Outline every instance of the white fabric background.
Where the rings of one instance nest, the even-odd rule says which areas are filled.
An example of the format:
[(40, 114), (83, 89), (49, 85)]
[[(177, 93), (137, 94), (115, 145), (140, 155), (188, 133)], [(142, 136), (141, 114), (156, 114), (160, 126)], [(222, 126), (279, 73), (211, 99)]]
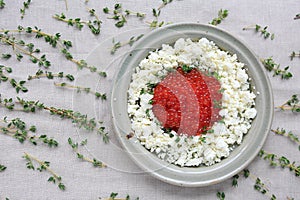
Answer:
[[(90, 95), (78, 94), (71, 90), (57, 88), (53, 85), (54, 80), (41, 79), (25, 83), (29, 89), (29, 93), (20, 93), (18, 96), (28, 99), (41, 101), (50, 106), (73, 109), (105, 121), (111, 138), (110, 144), (105, 145), (95, 133), (87, 133), (74, 127), (69, 120), (62, 120), (43, 111), (32, 114), (17, 112), (10, 112), (0, 106), (0, 117), (8, 116), (10, 118), (19, 117), (28, 123), (36, 125), (38, 134), (44, 133), (57, 139), (60, 144), (57, 148), (49, 148), (44, 145), (33, 146), (27, 142), (21, 144), (11, 137), (0, 134), (0, 163), (8, 167), (4, 172), (0, 173), (0, 199), (7, 197), (13, 200), (18, 199), (96, 199), (100, 197), (108, 197), (111, 192), (118, 192), (120, 197), (124, 197), (128, 194), (143, 199), (217, 199), (216, 195), (217, 191), (224, 191), (227, 199), (268, 199), (253, 189), (253, 181), (241, 177), (237, 188), (231, 187), (231, 180), (212, 186), (200, 188), (188, 188), (173, 186), (155, 179), (150, 175), (142, 172), (122, 150), (111, 128), (109, 104), (110, 99), (103, 103)], [(112, 8), (117, 1), (102, 1), (90, 0), (87, 5), (82, 1), (68, 1), (68, 12), (63, 0), (47, 1), (37, 1), (33, 0), (26, 12), (25, 17), (21, 21), (19, 10), (22, 6), (22, 1), (5, 0), (6, 5), (4, 9), (0, 10), (0, 29), (16, 29), (17, 25), (28, 26), (37, 26), (47, 33), (62, 33), (62, 38), (73, 41), (73, 47), (71, 51), (75, 58), (87, 58), (93, 49), (101, 45), (99, 57), (99, 68), (106, 69), (109, 76), (105, 79), (100, 79), (86, 70), (78, 71), (73, 63), (66, 60), (58, 50), (51, 47), (42, 40), (28, 35), (17, 36), (28, 42), (32, 42), (45, 53), (52, 64), (50, 71), (55, 72), (62, 71), (76, 75), (76, 84), (96, 89), (109, 95), (114, 75), (118, 68), (117, 62), (125, 54), (128, 47), (121, 48), (113, 57), (109, 53), (112, 39), (124, 41), (143, 32), (150, 31), (146, 22), (154, 19), (152, 15), (152, 8), (157, 8), (162, 2), (158, 0), (150, 0), (140, 1), (136, 0), (120, 1), (125, 9), (147, 13), (147, 17), (142, 21), (130, 16), (124, 27), (119, 29), (114, 26), (114, 21), (110, 19), (102, 12), (102, 8), (106, 6)], [(218, 26), (228, 31), (240, 39), (262, 58), (273, 56), (274, 60), (284, 66), (290, 65), (294, 78), (284, 81), (268, 72), (273, 89), (275, 106), (285, 102), (293, 94), (300, 93), (300, 80), (299, 57), (290, 62), (289, 54), (294, 50), (300, 50), (300, 20), (293, 20), (294, 16), (300, 12), (300, 1), (296, 0), (283, 1), (265, 0), (242, 1), (223, 0), (217, 1), (176, 0), (162, 9), (159, 20), (167, 22), (194, 22), (206, 24), (216, 16), (219, 9), (229, 9), (229, 16)], [(262, 179), (270, 190), (280, 199), (285, 199), (289, 197), (300, 198), (300, 178), (295, 176), (288, 169), (272, 168), (264, 161), (257, 157), (249, 166), (250, 171)], [(87, 6), (95, 9), (103, 22), (100, 36), (94, 36), (86, 26), (80, 31), (52, 18), (54, 14), (65, 13), (67, 17), (89, 19), (89, 13), (85, 10)], [(63, 181), (66, 186), (66, 191), (60, 191), (56, 185), (46, 182), (50, 174), (26, 169), (26, 161), (22, 158), (23, 152), (27, 152), (43, 160), (50, 161), (52, 169), (62, 176)], [(299, 164), (299, 152), (296, 145), (285, 138), (270, 133), (265, 144), (264, 149), (279, 155), (284, 155)], [(94, 156), (108, 164), (108, 168), (104, 169), (94, 168), (91, 164), (78, 160), (67, 143), (68, 136), (79, 142), (84, 139), (88, 139), (88, 147), (79, 149), (84, 155)], [(300, 136), (299, 115), (279, 111), (275, 111), (274, 119), (272, 128), (282, 127)], [(19, 63), (14, 57), (7, 61), (0, 59), (0, 63), (12, 67), (14, 71), (12, 75), (17, 79), (26, 79), (29, 74), (34, 74), (38, 68), (25, 58)], [(268, 30), (275, 34), (275, 40), (265, 39), (254, 31), (243, 31), (242, 28), (254, 24), (269, 25)], [(0, 83), (0, 92), (3, 98), (13, 97), (17, 95), (8, 83)], [(0, 54), (9, 52), (11, 48), (0, 44)]]

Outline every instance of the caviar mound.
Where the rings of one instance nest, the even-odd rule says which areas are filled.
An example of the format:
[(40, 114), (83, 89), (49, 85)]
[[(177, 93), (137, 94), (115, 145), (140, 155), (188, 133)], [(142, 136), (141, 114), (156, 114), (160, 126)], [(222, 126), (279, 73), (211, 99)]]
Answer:
[(220, 108), (220, 103), (222, 99), (222, 94), (219, 92), (221, 87), (219, 82), (216, 78), (196, 69), (192, 69), (188, 71), (184, 71), (182, 67), (178, 67), (176, 70), (170, 73), (154, 88), (153, 105), (152, 109), (154, 114), (161, 123), (164, 128), (173, 130), (180, 134), (186, 134), (190, 136), (203, 134), (212, 127), (213, 123), (221, 119), (219, 114)]

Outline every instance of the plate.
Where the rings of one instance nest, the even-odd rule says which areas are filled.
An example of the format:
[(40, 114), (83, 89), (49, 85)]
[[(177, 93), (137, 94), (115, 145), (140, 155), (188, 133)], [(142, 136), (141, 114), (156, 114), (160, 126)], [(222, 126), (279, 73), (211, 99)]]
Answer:
[[(256, 156), (262, 147), (270, 130), (273, 117), (273, 97), (269, 81), (264, 71), (261, 63), (255, 55), (245, 44), (229, 33), (223, 30), (210, 25), (205, 25), (190, 23), (180, 23), (166, 26), (162, 28), (155, 30), (146, 35), (136, 43), (130, 52), (126, 55), (122, 61), (120, 70), (116, 76), (112, 91), (111, 104), (114, 130), (124, 149), (135, 163), (146, 172), (163, 181), (176, 185), (190, 187), (197, 187), (215, 184), (230, 178), (245, 168)], [(204, 37), (213, 42), (221, 49), (237, 55), (239, 61), (243, 62), (248, 70), (248, 74), (252, 81), (251, 84), (255, 86), (255, 92), (259, 93), (256, 98), (255, 102), (257, 111), (257, 116), (253, 121), (249, 132), (245, 135), (241, 144), (231, 152), (229, 156), (218, 163), (211, 166), (187, 167), (181, 167), (165, 162), (144, 148), (135, 137), (128, 139), (128, 135), (131, 131), (130, 119), (127, 113), (127, 92), (135, 67), (152, 51), (159, 48), (164, 44), (174, 44), (177, 39), (182, 38), (187, 38), (198, 39)]]

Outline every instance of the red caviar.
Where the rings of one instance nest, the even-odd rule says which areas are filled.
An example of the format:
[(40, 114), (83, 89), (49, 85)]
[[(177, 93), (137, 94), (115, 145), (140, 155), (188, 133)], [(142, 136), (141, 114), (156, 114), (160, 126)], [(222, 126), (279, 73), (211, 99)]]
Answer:
[(220, 84), (218, 80), (212, 76), (210, 76), (196, 69), (192, 69), (188, 72), (183, 71), (182, 67), (178, 67), (176, 71), (170, 73), (154, 88), (153, 107), (153, 111), (155, 115), (162, 124), (164, 128), (171, 129), (180, 134), (183, 133), (191, 136), (194, 135), (199, 135), (210, 129), (214, 122), (218, 121), (222, 117), (218, 114), (220, 110), (219, 105), (223, 96), (220, 92)]

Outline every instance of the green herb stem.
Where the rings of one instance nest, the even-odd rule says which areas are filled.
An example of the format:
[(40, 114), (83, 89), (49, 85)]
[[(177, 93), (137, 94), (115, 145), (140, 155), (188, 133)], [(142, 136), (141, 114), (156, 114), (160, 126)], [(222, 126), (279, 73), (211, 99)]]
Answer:
[(20, 90), (25, 93), (29, 90), (23, 85), (27, 82), (22, 80), (21, 81), (17, 81), (13, 78), (11, 78), (8, 74), (12, 73), (12, 69), (9, 67), (2, 65), (0, 65), (0, 83), (3, 82), (9, 82), (14, 89), (15, 87), (15, 89), (18, 94)]
[[(47, 60), (45, 55), (43, 55), (40, 57), (38, 57), (33, 54), (38, 53), (41, 51), (38, 49), (34, 49), (34, 45), (31, 43), (27, 44), (23, 41), (22, 40), (18, 41), (15, 40), (15, 38), (12, 38), (7, 35), (1, 34), (0, 35), (0, 41), (5, 44), (10, 45), (14, 51), (17, 57), (17, 61), (18, 59), (20, 62), (23, 57), (22, 53), (23, 54), (28, 55), (32, 63), (35, 63), (39, 65), (39, 66), (43, 66), (45, 68), (49, 68), (49, 67), (51, 64), (51, 62)], [(28, 48), (28, 50), (25, 49), (24, 46)]]
[(24, 18), (26, 9), (29, 9), (29, 6), (31, 2), (31, 0), (28, 0), (23, 2), (23, 6), (20, 10), (21, 15), (21, 19), (23, 19)]
[(102, 100), (106, 100), (106, 95), (104, 92), (103, 94), (99, 92), (94, 91), (87, 87), (77, 86), (65, 83), (65, 82), (61, 83), (54, 83), (55, 86), (58, 87), (73, 89), (76, 89), (78, 93), (83, 92), (81, 91), (92, 94), (98, 99), (99, 98)]
[[(127, 198), (120, 198), (116, 197), (118, 196), (118, 193), (113, 192), (109, 195), (111, 196), (107, 198), (103, 198), (99, 197), (99, 200), (131, 200), (131, 198), (128, 194), (126, 197)], [(136, 198), (135, 199), (135, 200), (139, 200), (139, 197), (138, 197)]]
[(224, 9), (226, 10), (220, 9), (218, 12), (218, 17), (214, 18), (209, 24), (217, 26), (219, 24), (226, 18), (228, 17), (228, 10)]
[(276, 200), (276, 196), (274, 194), (270, 193), (268, 188), (267, 187), (262, 181), (262, 180), (252, 173), (247, 169), (244, 169), (243, 171), (238, 174), (234, 176), (233, 175), (232, 186), (237, 187), (238, 185), (238, 181), (239, 177), (244, 176), (242, 177), (247, 178), (249, 177), (254, 183), (254, 189), (264, 195), (265, 195), (271, 199), (269, 200)]
[(44, 32), (36, 26), (32, 27), (28, 26), (29, 27), (24, 27), (19, 25), (16, 30), (0, 30), (0, 32), (5, 33), (6, 35), (10, 33), (23, 33), (30, 34), (34, 33), (36, 38), (44, 38), (45, 42), (50, 44), (53, 47), (55, 47), (60, 44), (61, 48), (68, 48), (72, 47), (72, 42), (68, 40), (62, 40), (61, 38), (61, 34), (59, 33), (51, 34)]
[(278, 135), (281, 135), (286, 137), (292, 141), (293, 142), (294, 142), (299, 145), (298, 150), (299, 148), (299, 152), (300, 150), (300, 141), (297, 135), (296, 135), (291, 131), (286, 131), (286, 130), (282, 128), (278, 128), (276, 129), (271, 129), (272, 132)]
[[(78, 143), (72, 142), (74, 141), (70, 138), (68, 138), (68, 143), (72, 148), (72, 149), (76, 154), (78, 159), (91, 163), (95, 167), (103, 168), (108, 167), (105, 164), (95, 158), (92, 159), (85, 156), (81, 153), (79, 152), (78, 147), (79, 146)], [(82, 144), (86, 143), (84, 142), (84, 141), (80, 143)]]
[(61, 52), (65, 57), (68, 61), (69, 60), (77, 65), (78, 69), (80, 69), (80, 70), (84, 68), (88, 69), (89, 70), (93, 73), (97, 73), (98, 75), (102, 77), (106, 77), (107, 76), (106, 72), (97, 70), (98, 69), (94, 66), (88, 65), (88, 63), (84, 60), (78, 60), (74, 59), (71, 53), (65, 48), (61, 50)]
[(289, 66), (287, 66), (282, 69), (280, 68), (280, 64), (278, 64), (274, 61), (272, 57), (268, 57), (270, 58), (262, 59), (261, 60), (261, 61), (264, 66), (269, 72), (273, 72), (273, 77), (276, 76), (280, 76), (281, 78), (281, 79), (285, 80), (289, 79), (293, 77), (293, 74), (289, 71)]
[(297, 54), (294, 50), (290, 55), (290, 59), (292, 60), (296, 57), (299, 57), (300, 59), (300, 50)]
[(290, 111), (294, 113), (299, 113), (300, 111), (300, 101), (297, 94), (293, 94), (290, 99), (285, 102), (285, 103), (280, 106), (275, 107), (277, 108), (284, 111)]
[(113, 54), (120, 48), (127, 45), (132, 46), (133, 44), (134, 43), (144, 36), (144, 34), (142, 34), (138, 36), (132, 36), (129, 40), (124, 42), (119, 42), (121, 41), (116, 42), (114, 39), (112, 40), (113, 46), (111, 49), (110, 53)]
[(261, 34), (265, 39), (270, 38), (272, 40), (274, 40), (275, 36), (275, 34), (274, 33), (270, 33), (268, 30), (268, 26), (261, 27), (263, 26), (257, 24), (255, 25), (248, 26), (243, 28), (242, 30), (247, 30), (254, 29), (257, 33), (261, 33)]
[(85, 115), (75, 111), (66, 109), (51, 107), (47, 106), (42, 103), (38, 101), (28, 101), (21, 98), (17, 97), (17, 101), (13, 101), (13, 99), (12, 98), (6, 99), (1, 99), (1, 96), (0, 98), (0, 106), (1, 106), (9, 110), (28, 112), (35, 113), (37, 109), (38, 110), (43, 110), (47, 111), (52, 115), (56, 115), (62, 118), (63, 119), (69, 119), (71, 120), (73, 124), (77, 125), (79, 128), (83, 128), (89, 131), (93, 131), (96, 130), (98, 134), (102, 136), (104, 142), (106, 143), (109, 141), (109, 137), (107, 132), (105, 132), (105, 128), (100, 120), (98, 123), (94, 118), (90, 119)]
[(36, 131), (36, 127), (32, 125), (28, 130), (26, 127), (26, 123), (19, 118), (15, 118), (11, 120), (7, 120), (6, 116), (3, 121), (1, 122), (6, 124), (6, 126), (1, 126), (0, 124), (0, 133), (3, 133), (4, 135), (8, 135), (12, 137), (17, 139), (20, 143), (22, 143), (27, 140), (34, 145), (37, 145), (38, 141), (40, 141), (45, 144), (46, 144), (50, 147), (57, 147), (58, 143), (55, 139), (51, 138), (44, 134), (45, 135), (39, 135), (41, 136), (30, 134), (31, 133), (35, 133)]
[(161, 10), (163, 8), (167, 5), (171, 3), (173, 0), (162, 0), (162, 4), (157, 8), (157, 10)]
[[(41, 172), (45, 170), (46, 171), (48, 171), (51, 175), (51, 176), (48, 180), (48, 182), (53, 182), (54, 184), (58, 184), (59, 189), (64, 190), (65, 190), (65, 186), (62, 182), (62, 180), (61, 176), (60, 176), (49, 167), (50, 166), (50, 162), (46, 161), (42, 161), (34, 156), (29, 154), (29, 153), (24, 152), (24, 154), (23, 158), (27, 160), (27, 161), (26, 165), (28, 169), (36, 170), (34, 169), (36, 169)], [(37, 162), (40, 166), (36, 168), (34, 166), (32, 161), (33, 161)]]
[(123, 27), (127, 21), (127, 17), (131, 15), (133, 15), (137, 17), (138, 18), (143, 19), (145, 16), (145, 14), (140, 12), (134, 12), (127, 9), (125, 10), (123, 9), (122, 4), (119, 3), (115, 4), (113, 9), (109, 9), (108, 7), (103, 8), (103, 12), (106, 14), (110, 14), (112, 16), (107, 18), (110, 19), (112, 19), (116, 21), (115, 26), (119, 28)]
[[(102, 77), (106, 77), (107, 76), (106, 72), (100, 71), (94, 66), (90, 65), (84, 60), (83, 59), (79, 60), (75, 59), (69, 50), (70, 47), (72, 47), (72, 42), (68, 40), (62, 40), (61, 38), (61, 34), (57, 33), (53, 35), (45, 32), (43, 32), (37, 27), (31, 28), (33, 27), (27, 27), (25, 28), (19, 25), (17, 30), (0, 30), (0, 32), (2, 32), (5, 34), (0, 34), (0, 39), (6, 35), (6, 37), (10, 37), (7, 35), (10, 33), (17, 32), (22, 33), (20, 32), (27, 33), (36, 33), (35, 37), (38, 38), (44, 38), (46, 43), (49, 43), (53, 48), (57, 47), (57, 44), (60, 48), (60, 51), (64, 56), (66, 59), (72, 62), (77, 65), (78, 69), (82, 69), (85, 68), (89, 70), (93, 73), (96, 73)], [(48, 68), (51, 64), (50, 62), (46, 60), (45, 56), (44, 54), (41, 58), (33, 57), (31, 58), (32, 62), (37, 63), (41, 66)], [(30, 52), (26, 52), (28, 56)], [(17, 43), (19, 42), (15, 42), (13, 43)], [(90, 11), (93, 12), (93, 10)], [(35, 52), (34, 50), (33, 53)]]
[(94, 16), (95, 20), (93, 21), (90, 20), (86, 21), (82, 20), (79, 18), (72, 19), (72, 18), (67, 19), (65, 14), (64, 13), (58, 14), (56, 14), (52, 17), (55, 19), (66, 23), (70, 26), (74, 26), (78, 29), (80, 30), (86, 25), (90, 29), (92, 33), (96, 35), (100, 34), (101, 24), (102, 23), (98, 16), (96, 14), (94, 9), (89, 9), (88, 7), (88, 11), (93, 18)]
[(291, 162), (289, 159), (284, 156), (279, 156), (275, 154), (264, 151), (266, 150), (261, 150), (258, 156), (267, 161), (269, 161), (270, 166), (274, 167), (279, 166), (283, 168), (287, 168), (295, 174), (295, 176), (300, 176), (300, 164), (298, 167), (295, 162)]
[(156, 18), (154, 19), (150, 22), (145, 22), (150, 25), (148, 26), (151, 28), (156, 28), (161, 27), (166, 24), (170, 24), (170, 22), (166, 23), (163, 21), (159, 21), (159, 17), (161, 12), (161, 8), (160, 7), (157, 9), (153, 8), (152, 11), (152, 15)]
[(41, 70), (40, 68), (36, 73), (35, 75), (29, 75), (27, 79), (28, 80), (39, 79), (41, 78), (54, 79), (55, 77), (60, 78), (65, 78), (70, 81), (74, 81), (75, 79), (73, 75), (69, 74), (64, 74), (64, 72), (53, 73), (48, 71), (43, 72), (45, 71)]

